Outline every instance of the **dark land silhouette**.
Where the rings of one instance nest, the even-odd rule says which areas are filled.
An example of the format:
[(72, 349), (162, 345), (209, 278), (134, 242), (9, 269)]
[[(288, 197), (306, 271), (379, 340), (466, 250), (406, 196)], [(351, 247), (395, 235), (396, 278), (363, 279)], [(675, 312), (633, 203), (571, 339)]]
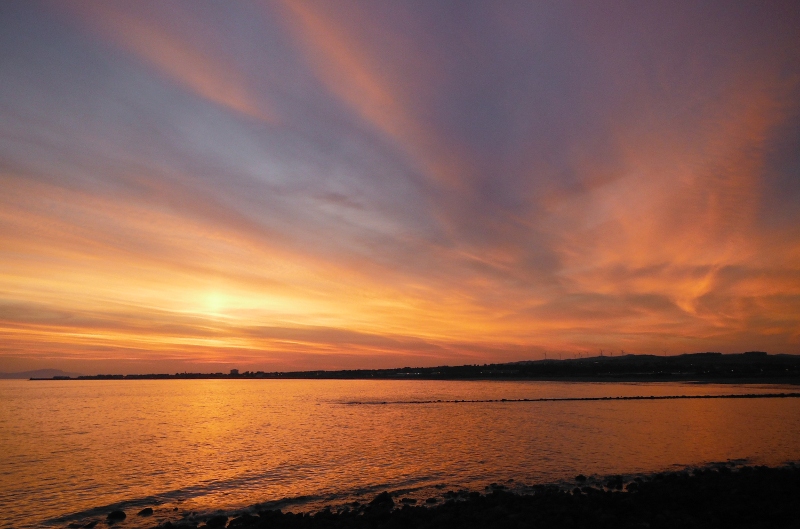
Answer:
[(551, 380), (578, 381), (684, 381), (781, 383), (800, 384), (800, 355), (770, 355), (764, 352), (749, 352), (738, 354), (725, 354), (711, 352), (671, 356), (637, 355), (600, 356), (584, 358), (557, 360), (553, 359), (507, 363), (475, 365), (327, 371), (323, 370), (283, 372), (244, 371), (232, 370), (228, 373), (195, 373), (114, 375), (31, 377), (32, 380), (195, 379), (314, 379), (469, 380)]

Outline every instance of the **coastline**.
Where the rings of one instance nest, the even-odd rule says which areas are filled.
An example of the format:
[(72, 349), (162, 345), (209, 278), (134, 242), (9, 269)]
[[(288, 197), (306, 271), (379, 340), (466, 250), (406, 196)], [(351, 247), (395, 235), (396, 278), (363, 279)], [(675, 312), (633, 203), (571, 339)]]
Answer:
[(119, 511), (109, 512), (106, 517), (75, 521), (66, 526), (71, 529), (82, 527), (90, 528), (100, 523), (113, 525), (131, 518), (141, 520), (140, 526), (158, 529), (210, 529), (226, 527), (230, 529), (303, 528), (391, 528), (408, 527), (431, 528), (445, 527), (474, 528), (497, 527), (621, 528), (724, 527), (800, 527), (800, 465), (792, 463), (777, 467), (743, 466), (734, 461), (684, 470), (632, 476), (576, 477), (573, 483), (533, 485), (510, 491), (505, 484), (491, 484), (483, 491), (451, 490), (422, 502), (404, 498), (401, 492), (382, 492), (368, 502), (329, 506), (315, 512), (294, 512), (254, 507), (232, 511), (159, 513), (157, 506), (123, 514)]
[(66, 377), (29, 377), (27, 381), (110, 381), (171, 380), (252, 380), (256, 381), (285, 380), (386, 380), (393, 381), (412, 380), (435, 381), (459, 381), (556, 382), (585, 383), (685, 383), (708, 384), (760, 384), (800, 386), (800, 377), (752, 377), (722, 378), (687, 376), (570, 376), (558, 377), (554, 376), (508, 377), (500, 377), (426, 378), (379, 376), (366, 377), (324, 376), (255, 376), (251, 377), (208, 374), (195, 374), (179, 375), (101, 375)]
[(741, 384), (752, 383), (800, 385), (800, 355), (771, 355), (761, 352), (749, 352), (740, 354), (696, 353), (673, 356), (634, 355), (589, 357), (576, 359), (526, 361), (494, 364), (376, 369), (292, 371), (243, 371), (231, 369), (229, 373), (196, 373), (104, 374), (71, 376), (65, 373), (53, 376), (30, 376), (30, 380), (181, 380), (203, 379), (266, 380), (285, 379), (320, 380), (478, 380), (586, 382), (684, 382)]

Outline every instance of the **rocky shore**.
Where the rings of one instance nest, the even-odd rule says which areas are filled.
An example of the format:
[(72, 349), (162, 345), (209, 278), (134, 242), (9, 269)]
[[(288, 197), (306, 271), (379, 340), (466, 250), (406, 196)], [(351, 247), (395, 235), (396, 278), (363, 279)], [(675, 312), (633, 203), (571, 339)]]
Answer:
[[(316, 529), (473, 528), (653, 528), (799, 528), (800, 522), (800, 466), (793, 464), (782, 467), (748, 467), (734, 468), (721, 464), (690, 471), (662, 473), (626, 481), (620, 476), (609, 477), (598, 483), (577, 475), (576, 486), (569, 489), (552, 485), (533, 486), (527, 494), (512, 493), (502, 485), (491, 485), (485, 492), (448, 491), (442, 500), (433, 497), (426, 503), (383, 492), (366, 504), (354, 503), (310, 514), (270, 510), (185, 516), (155, 525), (159, 529), (260, 529), (301, 528)], [(114, 511), (105, 522), (110, 525), (124, 519), (125, 513)], [(146, 509), (136, 514), (147, 516), (153, 514), (153, 509)]]

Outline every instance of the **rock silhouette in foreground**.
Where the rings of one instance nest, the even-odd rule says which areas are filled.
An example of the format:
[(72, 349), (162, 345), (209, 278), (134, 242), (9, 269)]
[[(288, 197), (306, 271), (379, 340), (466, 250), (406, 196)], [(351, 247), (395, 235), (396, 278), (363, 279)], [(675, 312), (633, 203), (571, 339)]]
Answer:
[(224, 515), (216, 515), (206, 520), (206, 527), (210, 529), (223, 528), (227, 525), (228, 517)]
[[(567, 490), (545, 485), (533, 487), (533, 493), (522, 495), (496, 488), (485, 494), (468, 494), (430, 507), (406, 505), (394, 508), (395, 503), (389, 493), (382, 493), (366, 506), (333, 512), (329, 509), (313, 514), (282, 512), (278, 510), (262, 510), (257, 514), (243, 514), (231, 520), (229, 527), (237, 529), (389, 529), (398, 528), (461, 529), (534, 527), (538, 528), (615, 529), (634, 527), (666, 528), (719, 528), (731, 529), (759, 527), (800, 527), (800, 466), (788, 466), (779, 468), (745, 467), (737, 471), (722, 465), (686, 472), (662, 473), (635, 480), (636, 486), (628, 488), (629, 492), (619, 491), (617, 476), (608, 477), (612, 487), (589, 486)], [(168, 522), (161, 527), (179, 527)]]

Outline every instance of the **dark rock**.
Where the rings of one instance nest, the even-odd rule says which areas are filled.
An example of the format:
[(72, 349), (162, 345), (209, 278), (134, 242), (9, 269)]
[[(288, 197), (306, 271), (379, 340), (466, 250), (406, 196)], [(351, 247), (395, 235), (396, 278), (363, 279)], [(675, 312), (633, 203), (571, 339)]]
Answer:
[(72, 522), (66, 527), (74, 529), (79, 528), (83, 526), (82, 522)]
[(206, 520), (206, 525), (209, 529), (213, 529), (222, 528), (226, 526), (228, 519), (228, 517), (224, 515), (215, 515)]
[(273, 510), (262, 510), (258, 511), (258, 515), (260, 520), (264, 523), (273, 520), (281, 518), (284, 515), (280, 509), (275, 509)]
[(395, 505), (392, 497), (388, 492), (384, 491), (375, 497), (370, 503), (371, 506), (387, 506), (391, 507)]
[(388, 516), (394, 508), (394, 501), (388, 492), (382, 492), (372, 500), (366, 508), (364, 512), (371, 517), (376, 517), (374, 516), (383, 517)]
[(157, 526), (156, 525), (156, 529), (193, 529), (197, 528), (197, 522), (186, 520), (182, 520), (174, 523), (170, 521), (167, 521)]
[(403, 498), (399, 501), (404, 504), (416, 504), (417, 502), (417, 500), (416, 499), (408, 498)]
[(144, 517), (153, 515), (153, 509), (149, 507), (148, 507), (141, 510), (137, 513), (137, 517), (138, 516)]
[(98, 521), (97, 520), (93, 520), (82, 526), (86, 529), (91, 529), (95, 527), (98, 523)]
[(113, 511), (107, 515), (107, 520), (110, 522), (118, 522), (126, 519), (126, 515), (124, 511), (120, 510), (117, 510)]
[(246, 513), (232, 519), (228, 525), (228, 529), (233, 529), (244, 528), (249, 527), (255, 525), (259, 521), (259, 517), (250, 514)]
[[(611, 528), (616, 529), (669, 529), (673, 527), (743, 529), (753, 527), (800, 527), (800, 511), (794, 507), (800, 495), (800, 467), (767, 468), (756, 467), (742, 472), (735, 470), (728, 475), (717, 471), (664, 473), (658, 478), (636, 479), (628, 485), (629, 494), (608, 491), (600, 485), (569, 491), (546, 485), (527, 487), (529, 495), (496, 490), (484, 496), (472, 492), (467, 499), (459, 491), (456, 501), (442, 502), (440, 497), (426, 500), (429, 508), (415, 507), (407, 503), (408, 498), (393, 500), (390, 494), (382, 493), (365, 509), (335, 512), (325, 511), (312, 516), (274, 511), (259, 511), (259, 516), (243, 515), (230, 521), (227, 529), (401, 529), (406, 528), (443, 529), (514, 529), (520, 527), (591, 529)], [(161, 529), (177, 529), (189, 526), (181, 523), (164, 525)], [(610, 475), (603, 482), (615, 485), (622, 480)], [(395, 502), (403, 504), (403, 509), (392, 509)]]
[(580, 474), (575, 477), (575, 481), (582, 483), (586, 481), (587, 479), (585, 475), (581, 474)]

